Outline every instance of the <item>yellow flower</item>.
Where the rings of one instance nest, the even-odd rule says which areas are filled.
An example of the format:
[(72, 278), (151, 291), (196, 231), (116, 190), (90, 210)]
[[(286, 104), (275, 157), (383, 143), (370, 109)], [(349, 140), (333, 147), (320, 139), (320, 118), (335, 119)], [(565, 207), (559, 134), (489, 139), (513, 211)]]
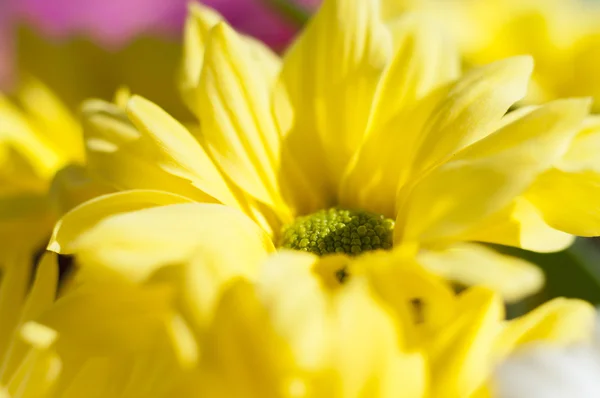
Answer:
[[(95, 367), (84, 366), (88, 373), (87, 384), (77, 384), (80, 397), (109, 385), (112, 396), (295, 397), (347, 397), (458, 398), (482, 396), (492, 386), (492, 369), (517, 348), (539, 342), (561, 347), (589, 339), (595, 313), (591, 305), (577, 300), (557, 299), (514, 321), (503, 321), (503, 301), (493, 291), (475, 286), (456, 296), (449, 286), (408, 259), (401, 252), (367, 254), (357, 257), (338, 255), (321, 257), (295, 251), (281, 251), (268, 258), (264, 249), (259, 264), (244, 261), (243, 254), (230, 249), (223, 241), (254, 240), (263, 233), (240, 212), (218, 205), (186, 203), (143, 209), (106, 218), (73, 241), (78, 253), (78, 288), (67, 293), (40, 317), (40, 322), (56, 331), (62, 343), (57, 349), (65, 369), (81, 368), (88, 360), (101, 362)], [(170, 252), (164, 250), (182, 229), (197, 236)], [(115, 233), (113, 241), (98, 248), (95, 237)], [(132, 235), (136, 224), (146, 225), (144, 236)], [(350, 277), (340, 284), (334, 273), (349, 271)], [(213, 226), (222, 220), (232, 227), (213, 230)], [(138, 255), (141, 245), (149, 254), (141, 260)], [(182, 220), (176, 213), (189, 215), (189, 223)], [(94, 369), (114, 371), (90, 373)]]
[[(125, 109), (100, 101), (89, 101), (83, 110), (89, 168), (119, 189), (166, 191), (154, 200), (148, 191), (110, 196), (78, 209), (78, 214), (60, 227), (81, 231), (112, 213), (185, 200), (218, 203), (243, 211), (269, 234), (275, 247), (292, 248), (322, 254), (341, 252), (352, 255), (375, 249), (410, 249), (419, 254), (419, 261), (449, 279), (463, 283), (486, 283), (512, 301), (538, 289), (544, 280), (540, 270), (521, 260), (503, 256), (475, 242), (491, 242), (541, 251), (561, 250), (572, 242), (571, 234), (596, 235), (600, 229), (600, 218), (592, 198), (598, 176), (595, 170), (584, 172), (563, 156), (581, 127), (590, 102), (583, 99), (561, 100), (507, 114), (508, 108), (524, 96), (532, 67), (531, 58), (517, 57), (496, 62), (459, 75), (458, 54), (448, 47), (444, 34), (417, 14), (408, 14), (388, 25), (381, 20), (377, 1), (327, 0), (282, 60), (254, 40), (237, 35), (212, 11), (193, 5), (186, 29), (185, 55), (180, 84), (185, 101), (201, 123), (187, 129), (152, 102), (133, 95)], [(53, 242), (50, 249), (69, 253), (62, 244)], [(138, 205), (136, 195), (144, 198)]]
[(0, 206), (0, 264), (4, 265), (42, 248), (49, 237), (53, 224), (62, 213), (90, 197), (108, 191), (98, 189), (90, 190), (90, 185), (79, 167), (83, 164), (84, 156), (83, 139), (80, 126), (69, 112), (54, 95), (36, 80), (28, 79), (20, 87), (14, 101), (0, 94)]
[(409, 6), (415, 8), (424, 8), (430, 13), (438, 16), (439, 23), (446, 24), (460, 44), (465, 62), (469, 65), (480, 65), (514, 55), (529, 54), (533, 56), (536, 66), (526, 101), (537, 103), (566, 96), (594, 96), (596, 111), (600, 98), (600, 80), (596, 77), (600, 59), (600, 30), (598, 26), (600, 15), (600, 7), (592, 1), (572, 0), (465, 0), (455, 1), (423, 0)]

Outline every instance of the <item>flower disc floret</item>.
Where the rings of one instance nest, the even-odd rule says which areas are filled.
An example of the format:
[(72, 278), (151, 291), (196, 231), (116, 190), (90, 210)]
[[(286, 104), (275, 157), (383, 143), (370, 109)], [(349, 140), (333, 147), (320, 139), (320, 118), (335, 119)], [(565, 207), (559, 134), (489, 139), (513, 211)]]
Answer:
[(394, 221), (381, 215), (359, 210), (349, 210), (337, 208), (330, 208), (305, 216), (297, 218), (294, 222), (284, 227), (282, 232), (280, 246), (286, 248), (310, 252), (319, 255), (323, 255), (335, 253), (345, 253), (349, 255), (357, 255), (367, 251), (382, 249), (391, 249), (393, 241), (393, 235)]

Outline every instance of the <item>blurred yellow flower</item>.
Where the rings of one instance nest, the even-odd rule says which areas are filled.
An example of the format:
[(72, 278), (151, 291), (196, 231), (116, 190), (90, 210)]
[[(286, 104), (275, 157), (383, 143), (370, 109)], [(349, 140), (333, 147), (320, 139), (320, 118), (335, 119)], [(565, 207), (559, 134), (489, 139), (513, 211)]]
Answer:
[(55, 253), (47, 253), (41, 260), (34, 279), (31, 284), (31, 267), (11, 264), (5, 267), (0, 284), (0, 365), (0, 397), (48, 397), (61, 372), (61, 362), (54, 349), (57, 338), (56, 332), (36, 322), (37, 318), (53, 304), (57, 292), (58, 270)]
[(0, 267), (19, 259), (24, 267), (30, 267), (33, 252), (44, 247), (56, 219), (63, 213), (81, 202), (99, 194), (109, 192), (108, 188), (103, 188), (90, 182), (81, 168), (85, 155), (80, 125), (58, 99), (39, 82), (31, 78), (23, 82), (14, 100), (0, 94), (0, 245)]
[[(600, 7), (595, 1), (575, 0), (464, 0), (449, 1), (422, 0), (411, 3), (409, 8), (421, 8), (438, 17), (438, 22), (447, 26), (460, 44), (465, 63), (470, 67), (484, 64), (511, 56), (527, 54), (533, 56), (536, 66), (525, 103), (537, 103), (567, 96), (593, 96), (595, 100), (594, 110), (600, 109), (600, 80), (596, 74), (600, 64)], [(397, 0), (384, 0), (396, 4)], [(397, 10), (397, 15), (405, 10)]]
[[(557, 299), (516, 320), (505, 322), (501, 297), (486, 288), (475, 287), (456, 295), (448, 285), (399, 253), (372, 253), (357, 257), (338, 255), (322, 257), (295, 251), (281, 251), (267, 258), (266, 253), (247, 261), (222, 241), (253, 240), (262, 233), (240, 212), (217, 204), (183, 203), (144, 209), (106, 218), (73, 241), (80, 269), (77, 288), (65, 293), (38, 321), (58, 333), (60, 345), (55, 348), (64, 369), (80, 369), (88, 378), (75, 391), (84, 397), (92, 387), (97, 396), (308, 397), (481, 397), (490, 389), (493, 368), (517, 348), (542, 341), (555, 346), (566, 346), (590, 339), (595, 313), (591, 305), (577, 300)], [(185, 240), (177, 250), (167, 251), (163, 245), (140, 260), (137, 245), (148, 249), (178, 238)], [(110, 231), (117, 234), (112, 242), (94, 246), (95, 238)], [(198, 234), (196, 241), (176, 233), (179, 227)], [(231, 226), (231, 235), (223, 228), (211, 231), (219, 219)], [(144, 237), (133, 235), (134, 224), (146, 225)], [(351, 275), (342, 284), (333, 274), (345, 270)], [(189, 214), (188, 226), (174, 215)], [(209, 226), (201, 226), (200, 219), (206, 219)], [(96, 366), (81, 366), (91, 360)]]
[[(475, 242), (500, 243), (544, 252), (563, 249), (572, 242), (572, 234), (591, 236), (600, 233), (600, 218), (593, 198), (599, 174), (572, 166), (563, 156), (580, 131), (590, 103), (585, 99), (562, 100), (505, 114), (525, 94), (533, 63), (527, 56), (506, 59), (460, 74), (458, 56), (431, 20), (409, 13), (387, 25), (380, 17), (378, 1), (327, 0), (282, 60), (255, 40), (237, 35), (213, 11), (193, 5), (186, 27), (184, 59), (180, 83), (184, 99), (201, 124), (187, 129), (155, 104), (134, 95), (124, 109), (95, 99), (84, 106), (84, 126), (89, 169), (122, 190), (160, 190), (191, 201), (219, 203), (241, 210), (268, 233), (276, 247), (292, 248), (320, 254), (341, 252), (352, 255), (375, 249), (409, 248), (419, 255), (419, 261), (447, 278), (465, 284), (484, 283), (502, 292), (507, 300), (515, 300), (538, 289), (544, 280), (541, 271), (523, 260), (503, 256)], [(74, 224), (158, 202), (164, 204), (165, 192), (155, 199), (133, 191), (78, 209), (79, 216), (68, 218)], [(145, 202), (135, 206), (136, 195), (141, 195)], [(66, 253), (59, 243), (50, 248)], [(591, 128), (589, 133), (596, 138), (598, 129)], [(61, 227), (86, 229), (65, 223)]]

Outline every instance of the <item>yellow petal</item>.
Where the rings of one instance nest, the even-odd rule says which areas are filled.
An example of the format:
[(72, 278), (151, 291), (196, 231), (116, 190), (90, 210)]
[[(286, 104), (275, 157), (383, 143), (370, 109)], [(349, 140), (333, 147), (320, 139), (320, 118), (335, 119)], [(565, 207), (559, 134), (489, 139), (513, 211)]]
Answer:
[(113, 215), (101, 221), (77, 237), (69, 247), (77, 257), (82, 273), (88, 273), (98, 278), (107, 277), (115, 277), (131, 281), (143, 281), (154, 272), (164, 266), (184, 263), (198, 256), (204, 255), (211, 259), (218, 255), (223, 263), (238, 262), (252, 270), (268, 253), (274, 250), (272, 242), (262, 229), (242, 213), (234, 209), (220, 205), (190, 203), (162, 206)]
[[(12, 305), (21, 310), (18, 319), (17, 326), (21, 327), (29, 321), (37, 319), (41, 314), (51, 306), (55, 299), (58, 280), (58, 267), (56, 255), (53, 253), (45, 253), (38, 266), (34, 281), (30, 291), (26, 298), (22, 307), (17, 305), (16, 297), (12, 297)], [(0, 372), (0, 385), (4, 384), (16, 369), (27, 353), (29, 346), (26, 342), (18, 338), (12, 338), (6, 354), (3, 358), (2, 365)], [(2, 314), (3, 323), (5, 328), (9, 328), (5, 322), (9, 320)]]
[(502, 294), (503, 298), (508, 301), (515, 301), (534, 293), (542, 287), (544, 282), (544, 274), (538, 267), (524, 260), (500, 254), (481, 245), (469, 243), (457, 243), (444, 249), (423, 251), (418, 257), (418, 261), (431, 271), (450, 280), (465, 285), (484, 285)]
[(431, 28), (430, 21), (418, 15), (410, 14), (398, 21), (398, 48), (392, 60), (383, 73), (376, 92), (372, 112), (367, 129), (367, 137), (355, 156), (341, 184), (340, 199), (348, 207), (365, 208), (393, 217), (395, 198), (401, 174), (407, 169), (415, 154), (423, 126), (445, 91), (434, 93), (437, 88), (459, 76), (458, 52), (449, 44), (446, 36), (440, 31)]
[(251, 284), (243, 280), (238, 280), (233, 282), (221, 298), (213, 323), (210, 328), (205, 344), (204, 361), (202, 372), (199, 382), (210, 396), (249, 397), (291, 395), (288, 391), (293, 374), (293, 361), (289, 348), (270, 324), (266, 308)]
[[(528, 113), (489, 136), (458, 153), (448, 162), (435, 169), (416, 185), (414, 189), (405, 193), (408, 204), (399, 197), (398, 207), (400, 211), (396, 228), (396, 239), (430, 241), (442, 239), (471, 230), (481, 219), (501, 210), (527, 189), (537, 176), (547, 169), (563, 154), (587, 112), (589, 101), (573, 99), (555, 101)], [(405, 213), (406, 230), (400, 230)]]
[[(187, 106), (196, 116), (200, 116), (200, 106), (199, 102), (201, 97), (200, 78), (203, 66), (205, 53), (210, 31), (214, 26), (223, 21), (223, 17), (210, 8), (198, 3), (188, 3), (188, 16), (184, 27), (183, 52), (183, 60), (178, 80), (179, 89)], [(262, 73), (273, 83), (280, 70), (280, 58), (260, 41), (248, 36), (242, 36), (253, 59), (260, 65)]]
[(585, 301), (573, 299), (557, 298), (540, 306), (528, 314), (508, 323), (499, 338), (497, 345), (497, 355), (500, 359), (522, 345), (539, 342), (563, 346), (587, 341), (591, 338), (595, 323), (596, 313), (593, 307)]
[(48, 184), (47, 176), (43, 176), (38, 173), (34, 166), (29, 160), (26, 155), (19, 151), (15, 145), (7, 140), (0, 141), (0, 195), (7, 195), (28, 192), (33, 193), (42, 194), (46, 191)]
[(419, 152), (414, 164), (415, 170), (425, 170), (454, 154), (454, 153), (491, 133), (490, 127), (497, 123), (511, 106), (525, 95), (533, 65), (532, 58), (523, 56), (511, 58), (495, 62), (479, 68), (472, 69), (460, 78), (449, 92), (447, 98), (432, 114), (429, 123), (425, 126)]
[[(402, 346), (408, 349), (421, 343), (418, 329), (435, 329), (446, 323), (454, 310), (454, 293), (451, 287), (443, 280), (414, 262), (414, 258), (406, 258), (394, 252), (384, 253), (366, 254), (356, 259), (352, 264), (350, 270), (351, 277), (356, 272), (362, 272), (366, 275), (376, 294), (389, 305), (401, 326), (398, 332), (398, 339)], [(420, 303), (422, 311), (415, 317), (415, 300)]]
[(551, 169), (539, 177), (525, 196), (532, 204), (538, 208), (546, 222), (554, 228), (572, 234), (582, 236), (600, 236), (600, 206), (598, 206), (598, 198), (600, 194), (600, 172), (591, 170), (570, 173), (561, 171), (557, 169)]
[(184, 197), (166, 192), (145, 190), (133, 190), (104, 195), (84, 203), (74, 209), (57, 222), (48, 246), (48, 250), (63, 254), (69, 254), (73, 252), (72, 244), (83, 233), (94, 227), (98, 223), (104, 219), (117, 214), (158, 206), (162, 206), (177, 203), (191, 202), (191, 200)]
[(40, 82), (31, 77), (24, 80), (17, 93), (21, 105), (27, 114), (29, 121), (33, 124), (35, 129), (43, 134), (53, 146), (54, 149), (66, 159), (81, 163), (84, 159), (84, 152), (82, 132), (79, 124), (64, 104), (46, 87)]
[(551, 227), (544, 221), (540, 212), (531, 202), (523, 197), (519, 197), (504, 209), (485, 220), (470, 233), (462, 237), (461, 240), (478, 241), (518, 247), (528, 250), (545, 253), (564, 250), (572, 244), (575, 239), (574, 236)]
[(27, 322), (20, 330), (20, 337), (27, 343), (30, 348), (17, 369), (12, 375), (5, 387), (9, 397), (13, 397), (18, 396), (26, 398), (38, 397), (52, 395), (53, 389), (61, 374), (62, 367), (62, 363), (55, 351), (54, 346), (58, 336), (55, 331), (40, 324), (33, 322)]
[(197, 90), (203, 63), (206, 42), (208, 37), (208, 33), (212, 27), (222, 20), (221, 16), (213, 10), (198, 3), (193, 2), (188, 4), (188, 13), (184, 28), (183, 45), (183, 60), (180, 73), (178, 80), (179, 85), (179, 89), (186, 104), (194, 113), (198, 110), (197, 95)]
[(589, 170), (600, 172), (600, 160), (598, 156), (600, 152), (600, 116), (591, 115), (584, 122), (581, 130), (573, 141), (564, 157), (557, 162), (556, 167), (561, 170), (567, 172), (573, 172)]
[(17, 108), (5, 97), (0, 94), (0, 141), (11, 145), (14, 150), (21, 154), (39, 175), (47, 180), (64, 164), (65, 160), (53, 147), (51, 142), (29, 122), (24, 114)]
[(469, 397), (480, 387), (489, 375), (492, 369), (491, 357), (492, 347), (500, 328), (500, 321), (503, 317), (503, 309), (501, 300), (489, 290), (482, 288), (472, 288), (461, 294), (453, 321), (445, 328), (440, 331), (439, 335), (431, 343), (429, 350), (432, 369), (432, 389), (431, 396), (436, 396), (452, 398)]
[(179, 171), (181, 176), (192, 181), (194, 185), (223, 203), (230, 205), (235, 205), (237, 201), (232, 192), (227, 185), (218, 169), (192, 135), (178, 122), (155, 104), (139, 96), (135, 96), (127, 103), (127, 113), (133, 123), (157, 148), (161, 148), (167, 156), (163, 159), (154, 160), (163, 164), (163, 169), (176, 176)]
[(171, 311), (170, 301), (172, 294), (166, 286), (157, 286), (134, 289), (128, 286), (121, 286), (114, 284), (107, 285), (85, 286), (87, 287), (69, 293), (60, 299), (40, 317), (39, 321), (57, 331), (66, 350), (75, 350), (79, 347), (86, 347), (88, 356), (107, 355), (111, 352), (128, 350), (137, 351), (150, 348), (164, 330), (164, 319), (168, 317)]
[(432, 27), (432, 21), (424, 15), (416, 13), (410, 13), (394, 23), (397, 25), (396, 33), (397, 47), (391, 60), (384, 70), (377, 87), (377, 91), (374, 98), (373, 111), (370, 117), (369, 130), (373, 130), (384, 125), (399, 112), (412, 106), (417, 100), (421, 99), (443, 84), (453, 81), (460, 75), (460, 63), (458, 51), (443, 30)]
[(333, 353), (333, 367), (339, 369), (341, 397), (358, 397), (363, 393), (367, 396), (394, 397), (400, 396), (421, 397), (426, 389), (425, 385), (424, 362), (419, 354), (407, 355), (399, 350), (395, 326), (392, 318), (369, 290), (368, 284), (363, 280), (358, 279), (350, 281), (348, 286), (340, 290), (332, 305)]
[[(371, 396), (376, 397), (392, 397), (396, 396), (421, 397), (425, 388), (425, 364), (420, 355), (408, 355), (400, 352), (397, 344), (396, 329), (393, 320), (374, 296), (364, 278), (359, 277), (352, 279), (346, 285), (327, 286), (315, 270), (320, 267), (318, 263), (330, 260), (303, 253), (291, 252), (280, 252), (268, 260), (257, 288), (268, 316), (267, 321), (273, 326), (276, 336), (284, 338), (283, 353), (292, 352), (295, 364), (301, 370), (291, 374), (315, 376), (303, 378), (297, 377), (292, 386), (314, 397), (338, 396), (343, 397)], [(243, 349), (244, 345), (233, 351), (261, 358), (278, 347), (270, 341), (262, 344), (265, 350), (257, 354)], [(255, 321), (256, 325), (248, 323), (251, 333), (261, 324), (262, 317)], [(333, 379), (329, 377), (332, 369), (339, 376)], [(264, 376), (259, 374), (252, 380), (264, 380)], [(231, 357), (229, 362), (235, 363), (241, 360)], [(326, 376), (327, 384), (320, 381)], [(261, 346), (255, 343), (247, 347)], [(242, 305), (247, 299), (236, 305)]]
[(286, 211), (279, 192), (278, 173), (281, 152), (279, 131), (271, 111), (269, 85), (260, 68), (260, 64), (253, 60), (249, 50), (230, 28), (223, 24), (219, 24), (212, 30), (205, 56), (204, 65), (200, 81), (199, 115), (207, 148), (221, 168), (236, 185), (256, 199), (282, 213)]
[(3, 358), (9, 347), (12, 335), (16, 330), (21, 313), (22, 306), (26, 296), (31, 270), (29, 253), (25, 253), (15, 254), (8, 259), (3, 274), (0, 286), (0, 316), (2, 320), (2, 327), (0, 330), (0, 358)]
[(378, 1), (333, 0), (325, 2), (295, 43), (285, 55), (282, 73), (282, 78), (289, 95), (292, 107), (296, 112), (294, 123), (286, 138), (296, 143), (293, 154), (307, 172), (311, 181), (318, 181), (317, 187), (328, 186), (322, 167), (326, 165), (334, 182), (338, 182), (352, 154), (362, 142), (377, 82), (390, 54), (391, 46), (389, 35), (380, 19)]
[(131, 124), (122, 110), (114, 105), (97, 100), (85, 102), (83, 109), (83, 117), (89, 168), (105, 180), (119, 189), (155, 189), (167, 191), (186, 196), (198, 201), (211, 201), (222, 200), (231, 203), (235, 202), (222, 177), (208, 156), (186, 129), (155, 105), (139, 97), (133, 97), (129, 103), (132, 119), (141, 127), (139, 131)]

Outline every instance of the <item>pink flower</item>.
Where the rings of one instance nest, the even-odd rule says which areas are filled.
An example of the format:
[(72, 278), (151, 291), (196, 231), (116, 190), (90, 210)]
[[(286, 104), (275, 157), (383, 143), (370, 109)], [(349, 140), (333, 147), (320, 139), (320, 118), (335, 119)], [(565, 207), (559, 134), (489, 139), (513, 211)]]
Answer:
[(82, 35), (90, 38), (99, 44), (106, 47), (118, 47), (123, 45), (140, 33), (155, 32), (166, 34), (175, 34), (179, 32), (185, 17), (187, 0), (33, 0), (8, 0), (13, 2), (14, 15), (25, 23), (34, 27), (41, 33), (50, 37), (61, 38), (72, 35)]
[[(24, 23), (34, 28), (40, 35), (52, 39), (62, 39), (75, 35), (87, 37), (101, 46), (110, 49), (116, 49), (125, 45), (136, 36), (143, 34), (155, 34), (179, 37), (186, 14), (188, 0), (0, 0), (0, 86), (7, 81), (9, 76), (13, 43), (11, 35), (12, 29), (19, 23)], [(201, 2), (216, 9), (234, 26), (240, 31), (258, 38), (277, 50), (283, 49), (298, 28), (271, 5), (277, 2), (294, 2), (308, 10), (315, 9), (320, 0), (206, 0)]]

